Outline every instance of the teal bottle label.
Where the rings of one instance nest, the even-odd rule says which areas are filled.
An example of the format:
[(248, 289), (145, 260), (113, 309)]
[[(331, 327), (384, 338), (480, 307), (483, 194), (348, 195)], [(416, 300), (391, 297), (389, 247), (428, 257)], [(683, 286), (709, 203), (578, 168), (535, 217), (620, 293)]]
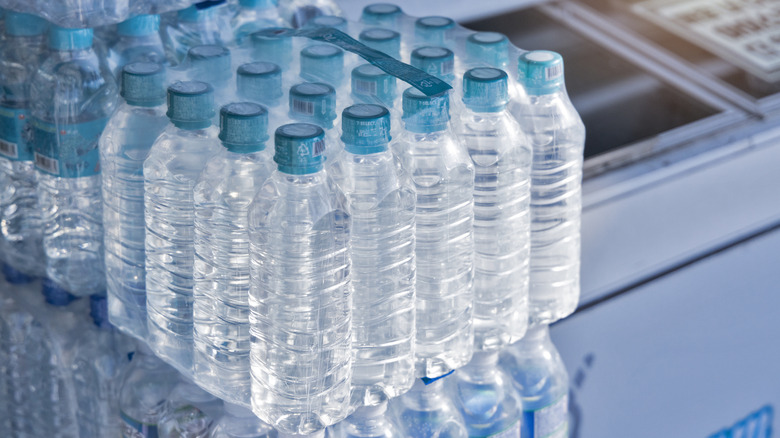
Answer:
[(34, 160), (37, 169), (49, 174), (66, 178), (84, 177), (98, 175), (100, 171), (98, 140), (109, 119), (105, 118), (83, 123), (57, 126), (37, 120), (32, 121), (32, 136), (34, 148)]
[(568, 431), (568, 393), (550, 405), (533, 411), (524, 411), (522, 428), (523, 432), (522, 434), (523, 438), (566, 438)]
[(121, 420), (121, 428), (122, 438), (159, 438), (158, 427), (156, 424), (145, 424), (133, 419), (123, 412), (120, 412)]
[(0, 156), (1, 156), (13, 161), (31, 161), (33, 158), (33, 153), (29, 141), (30, 136), (29, 129), (29, 116), (26, 109), (16, 109), (0, 106)]

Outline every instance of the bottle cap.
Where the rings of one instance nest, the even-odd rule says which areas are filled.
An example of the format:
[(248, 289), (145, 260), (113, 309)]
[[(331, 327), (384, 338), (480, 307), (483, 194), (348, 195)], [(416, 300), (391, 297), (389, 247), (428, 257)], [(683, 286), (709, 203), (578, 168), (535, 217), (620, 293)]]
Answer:
[(374, 4), (368, 5), (362, 11), (361, 21), (367, 24), (389, 26), (394, 27), (399, 19), (403, 14), (402, 9), (397, 5), (386, 3), (378, 3)]
[(347, 26), (347, 20), (342, 17), (331, 15), (322, 15), (312, 19), (307, 23), (307, 27), (331, 27), (346, 32)]
[(452, 82), (454, 71), (454, 54), (451, 50), (441, 47), (432, 47), (428, 46), (419, 48), (414, 50), (411, 55), (411, 65), (420, 69), (447, 82)]
[(528, 95), (538, 95), (551, 94), (557, 92), (564, 83), (564, 68), (562, 56), (556, 52), (541, 50), (522, 53), (519, 58), (518, 63), (518, 79), (524, 86)]
[(168, 87), (167, 94), (167, 100), (168, 108), (167, 115), (173, 124), (179, 128), (188, 130), (203, 129), (211, 125), (211, 120), (214, 115), (214, 95), (212, 86), (206, 83), (197, 81), (187, 81), (183, 82), (177, 82)]
[(6, 280), (9, 284), (15, 285), (26, 284), (31, 282), (35, 279), (22, 272), (15, 269), (9, 265), (4, 263), (3, 266), (3, 273)]
[(239, 0), (240, 7), (250, 9), (265, 9), (276, 8), (278, 5), (278, 0)]
[(57, 26), (51, 26), (49, 30), (49, 47), (54, 50), (62, 51), (66, 51), (86, 49), (92, 47), (93, 37), (93, 32), (92, 28), (78, 29), (65, 28)]
[(364, 64), (353, 69), (351, 75), (351, 85), (352, 93), (356, 99), (368, 103), (373, 103), (380, 102), (386, 105), (391, 106), (396, 96), (396, 78), (377, 67), (371, 64)]
[(330, 128), (337, 117), (336, 110), (336, 97), (334, 88), (328, 84), (322, 83), (302, 83), (296, 85), (291, 88), (289, 95), (290, 117), (297, 120), (313, 123)]
[(231, 58), (229, 50), (221, 45), (200, 45), (192, 47), (188, 52), (188, 57), (192, 69), (197, 72), (198, 78), (208, 82), (227, 80), (232, 77)]
[(342, 116), (342, 135), (341, 139), (344, 143), (347, 151), (354, 154), (365, 155), (385, 151), (390, 140), (390, 131), (391, 125), (389, 111), (383, 106), (372, 104), (357, 104), (344, 109)]
[(455, 27), (455, 22), (450, 18), (438, 16), (430, 16), (428, 17), (422, 17), (416, 20), (415, 25), (415, 34), (418, 39), (429, 44), (440, 45), (446, 42), (449, 38), (449, 34)]
[(251, 34), (251, 38), (255, 56), (257, 60), (272, 62), (278, 65), (284, 70), (288, 69), (292, 62), (293, 56), (293, 39), (286, 33), (289, 29), (281, 28), (272, 28)]
[(205, 19), (215, 14), (217, 10), (215, 7), (224, 4), (226, 0), (213, 0), (209, 1), (203, 1), (195, 4), (187, 8), (178, 11), (177, 15), (178, 21), (194, 23)]
[(505, 67), (508, 62), (508, 50), (509, 42), (507, 37), (501, 33), (493, 32), (479, 32), (471, 34), (467, 39), (466, 44), (466, 50), (468, 58), (472, 61), (485, 63), (489, 66), (499, 68)]
[(260, 105), (248, 102), (226, 104), (220, 110), (220, 131), (219, 138), (229, 151), (237, 153), (252, 153), (265, 149), (265, 143), (269, 137), (267, 133), (268, 123), (268, 111)]
[(392, 30), (380, 28), (371, 28), (361, 32), (358, 39), (367, 46), (397, 59), (400, 58), (401, 41), (401, 37), (399, 33)]
[(37, 16), (29, 14), (15, 12), (10, 10), (5, 13), (5, 24), (6, 34), (10, 36), (35, 36), (44, 34), (48, 27), (47, 21)]
[(403, 119), (406, 129), (412, 132), (423, 133), (438, 132), (446, 129), (450, 119), (449, 108), (449, 95), (447, 91), (433, 96), (428, 96), (415, 88), (410, 87), (403, 94), (403, 100), (402, 104), (403, 110)]
[(95, 325), (100, 328), (104, 329), (113, 327), (109, 321), (107, 297), (104, 292), (103, 294), (95, 294), (90, 296), (90, 315), (92, 318)]
[(268, 62), (254, 62), (241, 65), (237, 71), (237, 88), (240, 95), (254, 101), (257, 101), (272, 106), (276, 106), (283, 94), (282, 89), (282, 76), (280, 67), (276, 64)]
[(344, 53), (342, 49), (328, 44), (315, 44), (304, 48), (301, 52), (300, 76), (308, 81), (321, 81), (329, 83), (333, 85), (337, 85), (342, 81), (344, 74)]
[(48, 278), (44, 278), (42, 282), (42, 292), (47, 303), (51, 305), (60, 307), (65, 306), (78, 299), (78, 298), (67, 291)]
[(117, 34), (124, 36), (142, 36), (153, 35), (159, 31), (160, 19), (160, 15), (146, 15), (142, 14), (129, 19), (122, 22), (117, 25)]
[(148, 107), (158, 106), (165, 102), (165, 70), (163, 66), (157, 63), (141, 62), (136, 62), (125, 65), (122, 71), (120, 95), (126, 100), (128, 104), (135, 106)]
[(503, 110), (509, 101), (508, 88), (508, 76), (503, 70), (492, 68), (481, 67), (469, 70), (464, 74), (463, 81), (463, 101), (470, 110), (477, 112), (497, 112)]
[(277, 164), (280, 172), (296, 175), (308, 174), (320, 171), (323, 167), (325, 146), (323, 129), (316, 125), (304, 123), (296, 123), (280, 126), (275, 133), (275, 151), (274, 160)]

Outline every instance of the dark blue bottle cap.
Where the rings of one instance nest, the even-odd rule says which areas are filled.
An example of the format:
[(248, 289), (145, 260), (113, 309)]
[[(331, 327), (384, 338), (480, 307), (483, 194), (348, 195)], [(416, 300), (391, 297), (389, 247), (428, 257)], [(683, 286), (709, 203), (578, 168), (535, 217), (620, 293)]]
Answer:
[(403, 13), (402, 9), (398, 5), (387, 3), (378, 3), (374, 4), (368, 5), (362, 10), (361, 21), (367, 24), (395, 27)]
[(347, 28), (347, 20), (342, 17), (331, 15), (321, 15), (310, 20), (306, 25), (308, 27), (329, 27), (337, 29), (346, 32)]
[(108, 301), (105, 293), (100, 294), (95, 294), (90, 296), (90, 315), (92, 318), (95, 325), (102, 329), (108, 329), (113, 327), (109, 321), (108, 308)]
[(280, 126), (275, 133), (275, 151), (274, 160), (277, 164), (280, 172), (296, 175), (311, 174), (319, 171), (323, 168), (325, 146), (323, 129), (316, 125), (304, 123), (296, 123)]
[(455, 22), (450, 18), (439, 16), (430, 16), (428, 17), (422, 17), (416, 20), (415, 25), (415, 34), (417, 38), (423, 42), (433, 45), (442, 45), (451, 38), (450, 34), (455, 27)]
[(473, 62), (480, 62), (492, 67), (500, 68), (504, 68), (508, 62), (508, 52), (509, 42), (507, 37), (501, 33), (493, 32), (479, 32), (471, 34), (467, 39), (466, 44), (466, 52), (469, 59)]
[(426, 46), (414, 50), (411, 55), (411, 65), (420, 69), (431, 75), (435, 76), (447, 82), (451, 82), (454, 78), (454, 54), (451, 50), (441, 47)]
[(255, 59), (262, 61), (272, 62), (278, 65), (283, 69), (287, 69), (291, 65), (293, 58), (293, 41), (288, 33), (289, 29), (283, 28), (266, 29), (261, 32), (253, 33), (251, 36)]
[(21, 272), (15, 269), (9, 265), (4, 263), (3, 266), (3, 273), (7, 283), (14, 285), (27, 284), (33, 281), (35, 278)]
[(135, 62), (124, 66), (122, 72), (121, 89), (120, 94), (129, 104), (134, 106), (151, 107), (160, 105), (164, 103), (166, 94), (164, 85), (165, 81), (165, 70), (163, 66), (157, 63), (143, 62)]
[(5, 24), (6, 34), (10, 36), (35, 36), (42, 35), (46, 32), (48, 25), (47, 21), (35, 15), (20, 13), (8, 10), (5, 15)]
[(399, 33), (392, 30), (380, 28), (371, 28), (361, 32), (359, 36), (359, 40), (369, 47), (384, 53), (397, 59), (400, 58), (401, 41), (401, 37)]
[(220, 110), (220, 131), (219, 138), (229, 151), (237, 153), (252, 153), (265, 149), (265, 143), (269, 137), (267, 133), (268, 123), (268, 111), (260, 105), (248, 102), (226, 104)]
[(42, 282), (42, 292), (47, 303), (54, 306), (65, 306), (78, 299), (78, 298), (67, 291), (48, 278), (44, 278)]
[(65, 28), (57, 26), (51, 26), (49, 30), (49, 47), (54, 50), (61, 51), (83, 50), (92, 47), (93, 37), (93, 32), (92, 28), (78, 29)]
[(419, 133), (428, 133), (442, 131), (446, 129), (450, 120), (449, 107), (449, 96), (448, 92), (441, 93), (433, 96), (428, 96), (413, 87), (409, 87), (403, 94), (403, 114), (402, 118), (408, 131)]
[(289, 94), (290, 117), (296, 120), (312, 123), (328, 128), (332, 127), (333, 121), (337, 118), (336, 107), (336, 96), (334, 88), (328, 84), (322, 83), (301, 83), (292, 87)]
[(518, 79), (524, 87), (526, 91), (529, 95), (538, 95), (551, 94), (559, 91), (564, 82), (564, 66), (562, 56), (555, 52), (543, 50), (538, 50), (523, 53), (518, 60)]
[(455, 370), (452, 370), (443, 375), (436, 377), (431, 378), (429, 377), (422, 377), (421, 380), (425, 386), (429, 385), (444, 378), (445, 378), (454, 373)]
[(301, 51), (300, 76), (305, 79), (311, 81), (321, 81), (336, 86), (343, 80), (344, 74), (344, 51), (338, 47), (328, 44), (317, 44), (306, 47)]
[(211, 125), (211, 120), (214, 116), (214, 101), (213, 88), (207, 83), (196, 81), (186, 81), (182, 82), (177, 82), (167, 88), (167, 100), (168, 108), (167, 115), (173, 124), (179, 128), (188, 130), (203, 129)]
[(254, 62), (241, 65), (237, 71), (237, 88), (240, 96), (271, 106), (276, 106), (283, 94), (282, 89), (282, 74), (281, 69), (278, 65), (268, 62)]
[(195, 71), (198, 78), (206, 82), (210, 82), (226, 80), (232, 78), (231, 58), (229, 49), (220, 45), (209, 44), (194, 46), (188, 52), (188, 58), (190, 62), (191, 68)]
[(377, 67), (371, 64), (364, 64), (353, 69), (351, 76), (351, 85), (352, 93), (356, 100), (362, 101), (364, 103), (375, 103), (380, 102), (387, 106), (392, 106), (394, 100), (396, 96), (396, 78)]
[(122, 22), (117, 25), (117, 34), (124, 36), (142, 36), (153, 35), (159, 31), (160, 19), (160, 15), (150, 15), (142, 14), (129, 19)]
[(464, 74), (463, 83), (463, 101), (470, 110), (477, 112), (497, 112), (503, 110), (509, 101), (508, 88), (508, 75), (502, 70), (494, 68), (481, 67), (469, 70)]
[(383, 106), (372, 104), (357, 104), (344, 109), (342, 116), (342, 139), (348, 152), (355, 154), (366, 155), (385, 151), (390, 140), (390, 131), (391, 125), (389, 111)]

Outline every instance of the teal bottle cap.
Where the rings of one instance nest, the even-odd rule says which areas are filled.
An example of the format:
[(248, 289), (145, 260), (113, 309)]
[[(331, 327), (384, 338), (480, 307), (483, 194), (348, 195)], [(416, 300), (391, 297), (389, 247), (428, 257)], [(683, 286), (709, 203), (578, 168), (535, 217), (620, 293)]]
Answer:
[(117, 25), (117, 34), (124, 36), (144, 36), (156, 34), (159, 30), (160, 22), (160, 15), (139, 15), (122, 22)]
[(165, 102), (166, 94), (164, 83), (165, 83), (165, 70), (163, 66), (157, 63), (141, 62), (136, 62), (125, 65), (122, 71), (120, 95), (126, 100), (129, 105), (147, 107), (159, 106)]
[(267, 132), (268, 126), (268, 112), (263, 106), (248, 102), (226, 104), (220, 110), (220, 131), (219, 138), (229, 151), (237, 153), (251, 153), (263, 150), (269, 137)]
[(293, 40), (287, 32), (290, 29), (280, 28), (268, 29), (252, 34), (251, 38), (255, 56), (257, 60), (272, 62), (278, 65), (283, 69), (287, 69), (292, 62), (293, 58)]
[(551, 94), (557, 92), (564, 83), (564, 67), (563, 60), (560, 54), (550, 51), (539, 50), (522, 53), (519, 58), (518, 63), (518, 79), (523, 85), (529, 95), (538, 95)]
[(254, 62), (241, 65), (237, 71), (237, 88), (240, 95), (251, 100), (256, 101), (272, 106), (276, 106), (283, 94), (282, 89), (282, 75), (280, 67), (274, 63), (266, 62)]
[(57, 26), (51, 26), (49, 30), (49, 47), (54, 50), (63, 51), (79, 50), (91, 48), (93, 40), (93, 32), (92, 28), (78, 29), (65, 28)]
[(337, 116), (336, 111), (336, 95), (333, 87), (324, 83), (301, 83), (292, 87), (289, 94), (290, 117), (296, 120), (314, 123), (327, 128), (332, 127), (333, 123)]
[(306, 25), (308, 27), (331, 27), (346, 32), (347, 28), (347, 20), (342, 17), (331, 15), (321, 15), (310, 20)]
[(454, 78), (454, 54), (451, 50), (441, 47), (432, 47), (428, 46), (419, 48), (414, 50), (411, 55), (411, 65), (420, 69), (431, 75), (438, 77), (438, 78), (451, 83)]
[(387, 3), (378, 3), (374, 4), (368, 5), (362, 10), (361, 21), (367, 24), (376, 25), (380, 25), (394, 27), (403, 14), (402, 10), (398, 5)]
[(20, 37), (41, 35), (45, 33), (48, 27), (47, 21), (37, 16), (8, 10), (5, 14), (5, 30), (7, 35)]
[(300, 76), (305, 79), (311, 81), (322, 81), (337, 86), (343, 80), (344, 74), (344, 51), (338, 47), (328, 44), (315, 44), (304, 48), (301, 52)]
[(416, 88), (411, 87), (404, 91), (402, 104), (403, 110), (403, 114), (402, 118), (408, 131), (419, 133), (428, 133), (441, 131), (446, 129), (450, 119), (449, 108), (449, 95), (447, 91), (433, 96), (427, 96)]
[(352, 93), (356, 100), (366, 103), (375, 103), (380, 102), (390, 107), (396, 96), (396, 78), (377, 67), (370, 64), (364, 64), (353, 69), (351, 75), (351, 83)]
[(278, 0), (239, 0), (239, 6), (243, 8), (250, 9), (265, 9), (276, 8), (278, 5)]
[(211, 120), (214, 116), (214, 94), (212, 86), (206, 83), (197, 81), (186, 81), (182, 82), (177, 82), (168, 87), (167, 94), (167, 102), (168, 108), (167, 115), (173, 124), (179, 128), (187, 130), (204, 129), (211, 125)]
[(400, 59), (401, 41), (401, 36), (399, 33), (392, 30), (380, 28), (371, 28), (361, 32), (358, 39), (367, 46), (374, 49), (382, 52), (397, 59)]
[(492, 68), (481, 67), (469, 70), (464, 74), (463, 81), (463, 101), (470, 110), (477, 112), (497, 112), (503, 110), (509, 101), (508, 88), (508, 76), (503, 70)]
[(279, 171), (288, 174), (299, 175), (315, 173), (321, 170), (323, 166), (325, 148), (324, 131), (320, 126), (304, 123), (294, 123), (281, 126), (275, 131), (275, 149), (274, 160), (277, 164)]
[(442, 45), (450, 39), (450, 35), (455, 26), (455, 22), (450, 18), (439, 16), (430, 16), (428, 17), (422, 17), (416, 20), (415, 25), (415, 34), (418, 39), (429, 44), (436, 45)]
[(468, 58), (474, 62), (480, 62), (492, 67), (501, 68), (505, 67), (508, 62), (508, 52), (509, 42), (507, 37), (501, 33), (493, 32), (478, 32), (470, 35), (466, 41), (466, 50)]
[(200, 78), (209, 82), (215, 81), (226, 80), (232, 77), (231, 58), (229, 50), (221, 45), (200, 45), (192, 47), (188, 52), (188, 56), (190, 63), (192, 69), (196, 71)]
[(383, 106), (372, 104), (357, 104), (344, 109), (342, 116), (342, 139), (348, 152), (355, 154), (366, 155), (385, 151), (391, 139), (390, 132), (391, 125), (389, 111)]

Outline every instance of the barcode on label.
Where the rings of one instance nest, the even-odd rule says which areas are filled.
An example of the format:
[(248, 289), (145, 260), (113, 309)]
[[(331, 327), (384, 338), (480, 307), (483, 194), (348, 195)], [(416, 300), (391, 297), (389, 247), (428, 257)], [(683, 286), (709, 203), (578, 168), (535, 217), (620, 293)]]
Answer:
[(454, 61), (452, 60), (447, 60), (442, 64), (441, 69), (441, 74), (444, 75), (448, 75), (452, 73), (454, 69)]
[(10, 158), (14, 159), (18, 158), (18, 153), (17, 144), (13, 143), (0, 139), (0, 154)]
[(314, 143), (313, 148), (313, 155), (311, 156), (316, 157), (320, 156), (324, 153), (325, 147), (325, 143), (322, 141), (318, 141)]
[(47, 172), (57, 175), (59, 174), (59, 164), (58, 160), (47, 157), (40, 154), (36, 152), (34, 155), (34, 160), (36, 167)]
[(377, 83), (375, 82), (356, 79), (354, 83), (356, 91), (361, 94), (369, 95), (373, 96), (377, 94)]
[(305, 101), (297, 100), (294, 99), (292, 103), (294, 113), (302, 114), (307, 115), (314, 115), (314, 103)]
[(563, 70), (563, 64), (559, 63), (559, 64), (554, 65), (545, 69), (545, 79), (547, 81), (559, 78), (562, 74)]

